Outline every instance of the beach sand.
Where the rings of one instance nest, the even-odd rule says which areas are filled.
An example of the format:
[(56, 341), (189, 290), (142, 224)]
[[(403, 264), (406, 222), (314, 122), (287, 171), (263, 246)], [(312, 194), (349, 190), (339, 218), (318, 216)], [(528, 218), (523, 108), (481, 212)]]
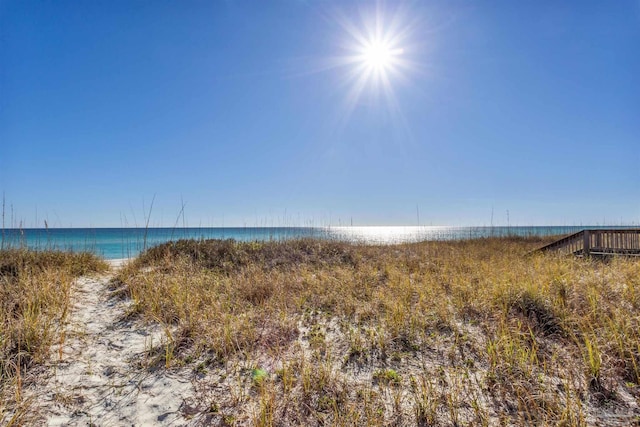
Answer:
[(83, 277), (76, 281), (75, 302), (72, 312), (65, 326), (64, 341), (53, 348), (51, 360), (40, 373), (29, 393), (36, 403), (34, 414), (41, 422), (36, 423), (52, 426), (121, 425), (183, 425), (188, 423), (179, 410), (184, 401), (193, 396), (193, 387), (190, 381), (191, 371), (187, 369), (149, 369), (148, 363), (157, 348), (167, 341), (167, 332), (157, 325), (146, 324), (137, 320), (128, 320), (131, 301), (118, 297), (111, 288), (110, 281), (115, 271), (126, 263), (127, 259), (109, 261), (113, 268), (112, 274), (96, 277)]
[(122, 258), (118, 259), (110, 259), (105, 261), (115, 270), (119, 269), (127, 263), (133, 260), (133, 258)]

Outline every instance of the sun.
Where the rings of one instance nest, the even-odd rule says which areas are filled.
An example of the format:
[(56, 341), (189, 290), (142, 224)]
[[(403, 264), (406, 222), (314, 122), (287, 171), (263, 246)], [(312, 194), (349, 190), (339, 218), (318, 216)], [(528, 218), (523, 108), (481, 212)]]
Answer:
[(361, 60), (365, 66), (373, 70), (384, 71), (392, 68), (398, 64), (399, 57), (403, 52), (403, 48), (394, 48), (384, 41), (376, 40), (372, 40), (362, 46), (362, 51)]
[(395, 75), (399, 74), (405, 63), (403, 56), (404, 50), (399, 44), (400, 40), (394, 30), (379, 28), (377, 31), (371, 31), (358, 34), (352, 47), (354, 53), (350, 61), (353, 65), (354, 77), (362, 83), (377, 86), (381, 83), (388, 86)]
[[(330, 14), (329, 22), (340, 27), (342, 31), (335, 32), (337, 39), (335, 43), (337, 50), (335, 55), (324, 58), (313, 72), (323, 72), (331, 70), (339, 70), (336, 88), (343, 94), (343, 102), (338, 109), (340, 126), (344, 126), (348, 123), (353, 112), (360, 108), (383, 113), (408, 132), (408, 125), (401, 108), (401, 99), (395, 93), (405, 94), (404, 88), (414, 85), (414, 77), (423, 67), (419, 60), (423, 55), (423, 43), (420, 38), (423, 21), (421, 15), (413, 13), (401, 3), (386, 3), (382, 0), (375, 0), (354, 9), (347, 9), (351, 13), (347, 13), (343, 10), (337, 10)], [(372, 2), (375, 6), (370, 8)]]
[(412, 43), (412, 34), (415, 29), (415, 22), (408, 18), (409, 14), (405, 14), (403, 9), (387, 10), (382, 2), (378, 2), (375, 9), (361, 12), (359, 21), (357, 15), (348, 18), (344, 15), (338, 15), (337, 21), (344, 30), (343, 48), (345, 54), (339, 58), (336, 65), (343, 67), (347, 71), (344, 75), (344, 82), (347, 89), (347, 109), (352, 110), (362, 97), (368, 97), (376, 102), (383, 102), (394, 108), (398, 108), (398, 101), (393, 87), (407, 82), (408, 74), (413, 71), (415, 62), (411, 59), (415, 54), (415, 47)]

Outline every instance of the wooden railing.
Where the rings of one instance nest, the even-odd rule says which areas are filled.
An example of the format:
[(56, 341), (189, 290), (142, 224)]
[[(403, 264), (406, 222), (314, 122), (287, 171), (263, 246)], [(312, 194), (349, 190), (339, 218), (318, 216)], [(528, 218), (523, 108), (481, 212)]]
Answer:
[(635, 256), (640, 256), (640, 229), (586, 229), (576, 233), (565, 237), (557, 241), (543, 247), (537, 250), (542, 252), (555, 251), (562, 253), (586, 256), (624, 255)]

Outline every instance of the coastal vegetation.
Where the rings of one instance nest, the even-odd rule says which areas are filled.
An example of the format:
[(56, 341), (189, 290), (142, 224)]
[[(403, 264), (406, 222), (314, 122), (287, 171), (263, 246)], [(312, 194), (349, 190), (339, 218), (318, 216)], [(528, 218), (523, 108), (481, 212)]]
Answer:
[(207, 422), (218, 425), (553, 425), (576, 426), (597, 424), (628, 425), (640, 422), (640, 262), (624, 258), (600, 260), (530, 252), (551, 238), (489, 238), (465, 241), (431, 242), (385, 246), (361, 245), (311, 239), (243, 243), (230, 240), (182, 240), (150, 248), (118, 273), (112, 284), (116, 294), (132, 299), (129, 316), (163, 324), (167, 338), (160, 345), (150, 346), (140, 363), (148, 369), (193, 369), (200, 398), (182, 408), (185, 414), (205, 414)]
[[(640, 423), (640, 261), (630, 258), (593, 259), (531, 252), (554, 239), (512, 237), (375, 246), (314, 239), (262, 242), (239, 242), (231, 240), (181, 240), (152, 247), (113, 274), (106, 297), (123, 299), (125, 322), (144, 331), (154, 324), (162, 338), (147, 341), (141, 354), (126, 359), (131, 375), (164, 373), (191, 382), (194, 392), (179, 405), (181, 417), (198, 425), (547, 425), (634, 425)], [(73, 282), (78, 276), (106, 272), (107, 264), (91, 254), (15, 249), (0, 251), (0, 421), (16, 425), (36, 418), (26, 415), (38, 405), (24, 389), (40, 377), (39, 365), (55, 357), (65, 341), (65, 325), (74, 305)]]
[(75, 253), (52, 250), (2, 249), (0, 253), (0, 422), (9, 403), (16, 415), (20, 415), (20, 407), (25, 408), (29, 405), (22, 405), (22, 390), (25, 379), (31, 368), (46, 360), (50, 355), (51, 345), (64, 342), (63, 325), (72, 305), (72, 285), (74, 279), (85, 274), (108, 271), (108, 265), (95, 255), (88, 253)]

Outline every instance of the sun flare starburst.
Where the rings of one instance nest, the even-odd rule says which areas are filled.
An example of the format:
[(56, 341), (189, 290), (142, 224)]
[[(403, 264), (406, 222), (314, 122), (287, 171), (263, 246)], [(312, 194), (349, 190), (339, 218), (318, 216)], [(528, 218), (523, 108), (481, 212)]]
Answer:
[[(339, 79), (337, 87), (343, 99), (342, 105), (337, 108), (335, 121), (338, 129), (343, 129), (350, 120), (354, 112), (361, 107), (370, 108), (370, 112), (377, 114), (384, 114), (384, 123), (393, 123), (393, 127), (405, 135), (412, 135), (402, 110), (400, 100), (395, 91), (400, 91), (401, 86), (415, 86), (414, 78), (422, 74), (424, 67), (420, 60), (424, 55), (423, 29), (425, 22), (421, 14), (410, 11), (405, 4), (397, 3), (389, 4), (379, 0), (359, 7), (346, 7), (340, 10), (335, 10), (328, 14), (328, 22), (338, 25), (343, 30), (334, 33), (336, 38), (333, 46), (339, 50), (333, 55), (320, 58), (305, 74), (330, 72)], [(305, 59), (307, 67), (312, 63)]]
[(399, 104), (394, 91), (394, 86), (407, 80), (407, 76), (414, 67), (414, 63), (410, 60), (411, 54), (411, 34), (415, 28), (412, 21), (399, 9), (393, 11), (384, 9), (380, 3), (370, 14), (360, 13), (359, 20), (342, 16), (337, 20), (345, 31), (344, 55), (339, 62), (346, 69), (345, 80), (347, 91), (347, 112), (353, 110), (363, 96), (372, 97), (385, 104), (392, 110), (399, 113)]

